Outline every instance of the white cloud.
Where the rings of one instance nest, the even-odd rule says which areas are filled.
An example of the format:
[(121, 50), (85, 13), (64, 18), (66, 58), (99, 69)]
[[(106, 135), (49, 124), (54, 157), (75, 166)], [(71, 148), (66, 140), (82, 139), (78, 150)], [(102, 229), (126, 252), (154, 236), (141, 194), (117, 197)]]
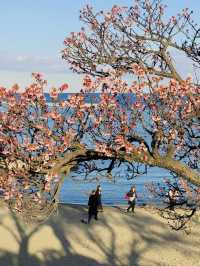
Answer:
[[(82, 76), (77, 74), (71, 73), (52, 73), (54, 72), (49, 73), (45, 73), (43, 72), (44, 79), (46, 79), (48, 83), (47, 87), (46, 87), (45, 91), (49, 91), (50, 88), (56, 86), (54, 87), (58, 87), (64, 83), (68, 83), (69, 85), (69, 92), (79, 92), (81, 88), (82, 82)], [(27, 85), (31, 84), (32, 80), (31, 76), (31, 72), (13, 71), (6, 71), (0, 70), (0, 86), (3, 86), (7, 88), (11, 87), (13, 84), (17, 83), (21, 86), (20, 87), (21, 92)]]
[(27, 56), (22, 56), (20, 55), (16, 57), (16, 61), (19, 62), (26, 62), (28, 58)]
[[(47, 79), (48, 83), (47, 92), (51, 86), (59, 86), (64, 83), (70, 83), (70, 92), (78, 92), (81, 88), (82, 80), (82, 76), (74, 73), (70, 73), (66, 62), (64, 62), (60, 57), (42, 56), (16, 55), (14, 56), (5, 52), (0, 51), (0, 85), (7, 87), (9, 87), (16, 83), (18, 83), (23, 89), (29, 84), (31, 83), (31, 72), (38, 72), (44, 74), (44, 78)], [(171, 50), (170, 52), (175, 60), (174, 61), (177, 68), (182, 77), (185, 78), (190, 74), (195, 76), (193, 67), (191, 61), (185, 56), (181, 53), (177, 53)]]
[(82, 76), (74, 73), (70, 72), (66, 62), (62, 61), (61, 57), (46, 56), (42, 56), (38, 55), (34, 56), (22, 54), (18, 55), (12, 55), (5, 51), (0, 51), (0, 86), (9, 87), (16, 83), (20, 85), (21, 91), (28, 85), (32, 82), (31, 74), (34, 72), (38, 72), (42, 74), (48, 83), (46, 90), (47, 91), (53, 86), (57, 87), (67, 82), (70, 86), (69, 92), (77, 92), (81, 89), (82, 81)]
[(40, 72), (51, 73), (49, 72), (58, 73), (64, 73), (68, 72), (68, 70), (67, 63), (63, 61), (60, 57), (46, 56), (40, 56), (20, 55), (12, 55), (7, 52), (0, 51), (0, 70), (7, 71), (28, 72)]
[(32, 72), (38, 72), (42, 74), (48, 83), (46, 90), (47, 91), (53, 86), (57, 87), (65, 83), (69, 83), (70, 87), (69, 92), (77, 92), (80, 90), (82, 82), (82, 76), (74, 73), (70, 73), (66, 63), (61, 58), (57, 57), (46, 56), (42, 56), (36, 55), (38, 56), (22, 55), (12, 55), (4, 51), (0, 51), (0, 86), (9, 87), (16, 83), (20, 84), (21, 90), (22, 90), (33, 81), (31, 77)]

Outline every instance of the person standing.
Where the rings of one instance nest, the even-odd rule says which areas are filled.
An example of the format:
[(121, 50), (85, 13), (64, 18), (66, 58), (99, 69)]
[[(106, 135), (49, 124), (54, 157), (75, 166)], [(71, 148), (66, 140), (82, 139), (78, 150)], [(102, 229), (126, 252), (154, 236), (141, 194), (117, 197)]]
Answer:
[(177, 203), (177, 199), (178, 199), (180, 193), (179, 192), (175, 187), (171, 188), (170, 189), (168, 192), (169, 204), (169, 209), (173, 211), (174, 211), (174, 208)]
[(98, 211), (104, 212), (103, 211), (102, 202), (101, 198), (102, 194), (102, 190), (100, 185), (98, 185), (96, 189), (96, 193), (95, 191), (97, 199), (97, 205)]
[(96, 192), (97, 191), (93, 190), (92, 191), (89, 197), (88, 204), (88, 221), (87, 223), (89, 224), (93, 216), (94, 216), (94, 219), (97, 220), (98, 220), (98, 202)]
[(131, 209), (134, 214), (134, 212), (136, 199), (137, 197), (136, 190), (135, 186), (131, 186), (131, 187), (130, 191), (126, 194), (128, 201), (128, 205), (129, 205), (127, 209), (127, 212), (131, 211), (129, 210)]

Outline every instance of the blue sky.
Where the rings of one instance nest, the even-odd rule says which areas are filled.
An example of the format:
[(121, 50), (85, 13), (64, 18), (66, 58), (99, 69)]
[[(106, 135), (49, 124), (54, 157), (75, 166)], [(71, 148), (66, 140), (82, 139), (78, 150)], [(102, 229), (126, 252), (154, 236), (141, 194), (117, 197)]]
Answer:
[[(79, 11), (84, 5), (88, 4), (92, 5), (96, 9), (108, 9), (115, 4), (125, 6), (129, 6), (133, 0), (43, 0), (0, 0), (0, 34), (1, 38), (0, 47), (0, 85), (8, 86), (17, 82), (23, 86), (30, 82), (30, 76), (31, 72), (43, 72), (51, 85), (58, 85), (64, 82), (70, 82), (73, 92), (80, 88), (80, 83), (81, 77), (74, 76), (68, 69), (67, 64), (60, 59), (60, 51), (63, 47), (63, 39), (72, 31), (78, 31), (81, 26), (79, 19)], [(196, 0), (168, 0), (164, 1), (168, 6), (168, 14), (171, 15), (175, 14), (183, 8), (188, 7), (194, 11), (194, 17), (199, 21), (200, 2)]]

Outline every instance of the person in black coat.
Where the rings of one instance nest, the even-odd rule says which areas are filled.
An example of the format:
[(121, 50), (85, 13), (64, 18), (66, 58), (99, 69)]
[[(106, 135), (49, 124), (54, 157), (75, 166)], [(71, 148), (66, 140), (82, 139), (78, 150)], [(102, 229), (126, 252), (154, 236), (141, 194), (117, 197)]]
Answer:
[(98, 199), (96, 193), (96, 192), (97, 191), (93, 190), (90, 195), (89, 197), (88, 204), (89, 208), (88, 209), (88, 224), (89, 224), (93, 216), (94, 216), (95, 220), (98, 220)]

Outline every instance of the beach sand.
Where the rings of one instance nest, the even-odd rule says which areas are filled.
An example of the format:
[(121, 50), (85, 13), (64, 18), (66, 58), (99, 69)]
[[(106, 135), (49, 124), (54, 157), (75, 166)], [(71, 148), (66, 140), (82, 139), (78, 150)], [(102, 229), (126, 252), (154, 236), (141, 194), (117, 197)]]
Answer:
[(136, 213), (134, 216), (121, 212), (118, 208), (112, 207), (105, 207), (104, 212), (99, 214), (99, 221), (93, 220), (90, 225), (81, 223), (80, 219), (87, 216), (87, 207), (78, 205), (60, 204), (58, 215), (53, 215), (45, 223), (38, 225), (28, 225), (23, 223), (19, 218), (4, 207), (0, 207), (0, 266), (102, 266), (159, 266), (200, 266), (200, 222), (196, 222), (193, 227), (190, 235), (180, 232), (172, 231), (162, 219), (156, 214), (143, 208), (136, 208)]

